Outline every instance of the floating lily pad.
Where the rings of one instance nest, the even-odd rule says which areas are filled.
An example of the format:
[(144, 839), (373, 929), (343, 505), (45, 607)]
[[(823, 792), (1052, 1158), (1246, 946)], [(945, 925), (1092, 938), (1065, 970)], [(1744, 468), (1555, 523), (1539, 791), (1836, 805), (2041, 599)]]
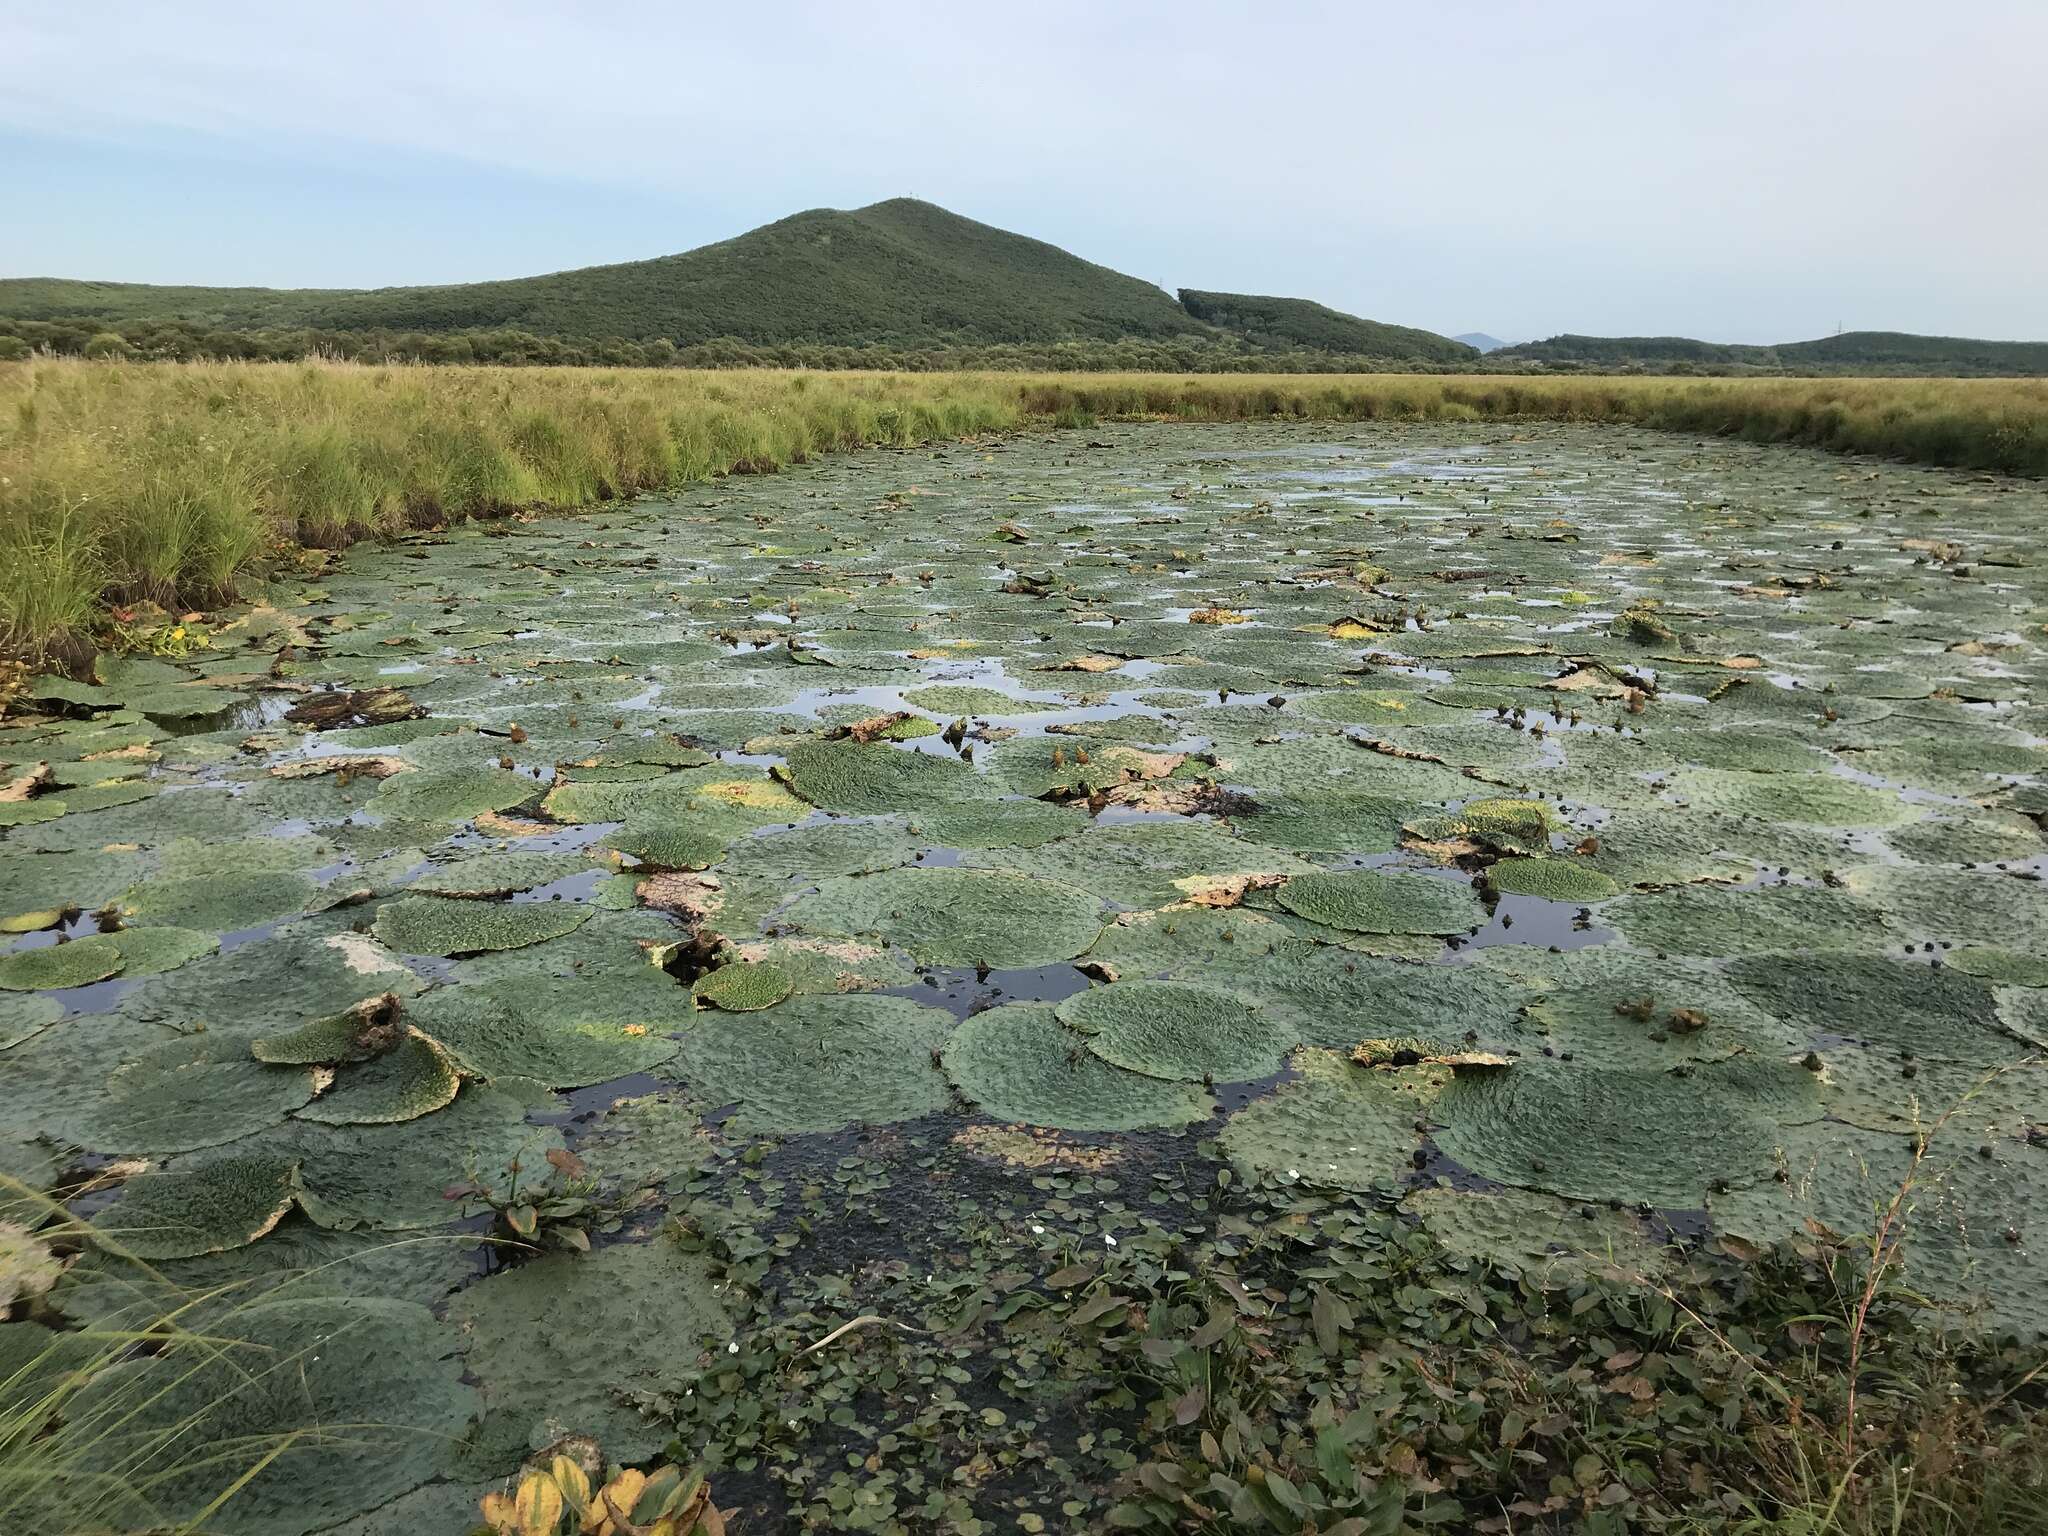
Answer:
[(1674, 1257), (1624, 1213), (1522, 1190), (1476, 1191), (1438, 1187), (1411, 1192), (1402, 1203), (1448, 1252), (1484, 1262), (1548, 1288), (1607, 1278), (1631, 1282), (1668, 1271)]
[(1009, 969), (1049, 964), (1082, 954), (1101, 931), (1100, 903), (1087, 892), (1056, 881), (1001, 871), (949, 869), (903, 869), (828, 880), (787, 909), (787, 923), (802, 932), (878, 937), (931, 964)]
[(0, 911), (9, 917), (31, 912), (95, 910), (118, 898), (151, 866), (151, 856), (136, 852), (13, 853), (0, 844)]
[(670, 819), (628, 823), (605, 839), (604, 845), (630, 857), (649, 870), (702, 870), (720, 862), (731, 844), (746, 833), (748, 823), (718, 812), (685, 811)]
[(1294, 708), (1311, 719), (1339, 724), (1380, 727), (1454, 724), (1470, 719), (1465, 711), (1436, 704), (1416, 693), (1388, 688), (1363, 687), (1312, 694), (1294, 701)]
[[(608, 1455), (626, 1463), (651, 1459), (672, 1435), (667, 1417), (643, 1413), (634, 1403), (685, 1388), (702, 1345), (723, 1342), (733, 1325), (717, 1296), (708, 1260), (659, 1238), (649, 1242), (615, 1245), (589, 1255), (553, 1254), (490, 1277), (460, 1292), (449, 1305), (449, 1321), (465, 1343), (464, 1364), (481, 1392), (485, 1418), (477, 1437), (510, 1464), (572, 1432), (594, 1436)], [(622, 1351), (590, 1347), (593, 1340), (639, 1338), (655, 1316), (673, 1348)]]
[(93, 1222), (97, 1234), (134, 1258), (155, 1261), (195, 1257), (245, 1246), (267, 1234), (295, 1206), (298, 1189), (296, 1162), (276, 1155), (253, 1154), (217, 1157), (185, 1171), (143, 1175), (126, 1181), (116, 1206)]
[(1037, 798), (1078, 799), (1122, 785), (1160, 781), (1171, 777), (1184, 761), (1182, 754), (1149, 752), (1117, 743), (1088, 750), (1069, 746), (1056, 737), (1030, 736), (1004, 742), (987, 758), (986, 777), (1000, 791)]
[(1472, 1044), (1487, 1048), (1535, 1047), (1531, 1029), (1522, 1023), (1522, 1011), (1533, 992), (1517, 981), (1472, 966), (1454, 967), (1366, 955), (1294, 940), (1230, 979), (1228, 985), (1298, 1032), (1309, 1045), (1344, 1049), (1364, 1038), (1411, 1035), (1433, 1037), (1453, 1027)]
[(412, 883), (412, 890), (452, 897), (495, 898), (543, 886), (593, 868), (589, 861), (574, 853), (514, 852), (475, 855), (433, 866)]
[(1477, 928), (1485, 921), (1484, 910), (1467, 885), (1423, 875), (1356, 871), (1298, 875), (1279, 890), (1278, 901), (1285, 909), (1312, 922), (1350, 932), (1377, 934), (1453, 934)]
[(463, 822), (488, 812), (505, 811), (529, 802), (540, 796), (543, 786), (531, 778), (496, 767), (479, 766), (435, 771), (417, 771), (391, 776), (381, 784), (370, 807), (379, 817), (434, 822)]
[(576, 929), (592, 915), (589, 906), (564, 902), (498, 903), (433, 897), (410, 897), (382, 906), (373, 929), (378, 940), (394, 952), (423, 955), (459, 955), (520, 948), (560, 937)]
[(455, 1061), (440, 1043), (416, 1029), (407, 1029), (399, 1043), (367, 1062), (350, 1066), (340, 1074), (335, 1084), (297, 1114), (303, 1119), (337, 1125), (382, 1124), (409, 1121), (445, 1108), (455, 1099), (462, 1080)]
[(1888, 926), (1906, 935), (2035, 951), (2048, 950), (2048, 891), (2042, 883), (1993, 870), (1964, 871), (1922, 866), (1870, 866), (1850, 871), (1845, 878), (1849, 891), (1883, 913)]
[(1821, 773), (1747, 773), (1730, 770), (1701, 768), (1682, 771), (1673, 781), (1670, 794), (1688, 804), (1776, 822), (1789, 822), (1832, 827), (1890, 827), (1911, 820), (1920, 813), (1891, 791), (1869, 787), (1836, 775)]
[(1711, 1212), (1716, 1231), (1760, 1246), (1783, 1240), (1808, 1240), (1816, 1226), (1851, 1241), (1874, 1234), (1911, 1178), (1910, 1209), (1903, 1226), (1902, 1280), (1913, 1292), (1951, 1306), (1960, 1324), (2036, 1338), (2048, 1333), (2048, 1308), (2043, 1307), (2035, 1254), (2028, 1240), (2048, 1177), (2048, 1162), (2030, 1147), (1992, 1148), (1989, 1157), (1967, 1137), (1936, 1138), (1917, 1168), (1912, 1161), (1913, 1138), (1830, 1123), (1785, 1127), (1776, 1150), (1777, 1177), (1714, 1197)]
[(1071, 708), (1071, 702), (1063, 700), (1044, 701), (1019, 698), (996, 689), (978, 686), (941, 684), (909, 691), (903, 695), (905, 702), (915, 708), (945, 717), (1022, 715)]
[(0, 995), (0, 1052), (26, 1040), (62, 1018), (65, 1010), (60, 1002), (54, 999), (28, 995)]
[(1031, 849), (1086, 828), (1086, 814), (1078, 808), (1034, 799), (970, 800), (914, 811), (911, 826), (931, 844), (958, 849)]
[(1681, 1072), (1601, 1069), (1580, 1063), (1525, 1062), (1504, 1072), (1456, 1075), (1437, 1100), (1435, 1141), (1444, 1152), (1472, 1171), (1498, 1182), (1584, 1200), (1615, 1200), (1666, 1208), (1698, 1208), (1714, 1184), (1741, 1185), (1769, 1177), (1778, 1125), (1820, 1117), (1819, 1090), (1811, 1075), (1795, 1065), (1740, 1059)]
[(946, 1108), (951, 1096), (933, 1061), (954, 1026), (952, 1015), (901, 998), (854, 994), (840, 997), (795, 997), (761, 1014), (731, 1015), (703, 1012), (662, 1074), (682, 1081), (705, 1107), (737, 1105), (727, 1124), (740, 1131), (769, 1134), (835, 1130), (856, 1123), (883, 1123), (911, 1119)]
[(678, 1194), (689, 1178), (711, 1155), (711, 1139), (697, 1116), (665, 1094), (625, 1098), (613, 1103), (582, 1133), (577, 1151), (599, 1181), (627, 1192), (649, 1189)]
[(1516, 857), (1501, 860), (1487, 867), (1487, 883), (1495, 891), (1539, 898), (1543, 900), (1584, 904), (1601, 901), (1619, 893), (1620, 886), (1600, 870), (1577, 861), (1560, 857)]
[(1245, 837), (1261, 843), (1290, 850), (1360, 853), (1390, 852), (1398, 845), (1402, 824), (1416, 812), (1414, 802), (1397, 798), (1335, 794), (1319, 796), (1262, 796), (1256, 808), (1233, 818)]
[(311, 1100), (316, 1086), (310, 1072), (269, 1067), (252, 1060), (241, 1039), (207, 1033), (155, 1045), (111, 1071), (100, 1094), (85, 1095), (60, 1118), (64, 1133), (79, 1145), (96, 1152), (158, 1155), (219, 1145), (276, 1124)]
[(239, 946), (228, 953), (206, 956), (167, 975), (147, 979), (123, 995), (121, 1009), (125, 1015), (170, 1023), (182, 1029), (282, 1032), (307, 1018), (332, 1015), (370, 996), (391, 992), (406, 997), (421, 988), (420, 978), (368, 935), (346, 931), (325, 934), (294, 929), (288, 934)]
[(1684, 888), (1626, 897), (1603, 909), (1602, 922), (1616, 928), (1637, 945), (1693, 955), (1731, 956), (1798, 947), (1819, 949), (1886, 948), (1895, 940), (1889, 924), (1875, 906), (1848, 892), (1812, 887), (1785, 885), (1743, 890)]
[(731, 876), (813, 882), (823, 877), (876, 872), (912, 862), (919, 844), (899, 819), (880, 821), (831, 822), (784, 831), (765, 831), (740, 839), (720, 862), (722, 870)]
[(2048, 956), (2025, 954), (1991, 946), (1968, 946), (1949, 952), (1944, 958), (1945, 964), (1957, 971), (1997, 983), (2028, 987), (2048, 987)]
[(69, 942), (18, 949), (0, 957), (0, 989), (15, 991), (56, 990), (88, 985), (118, 974), (126, 963), (121, 951), (108, 937), (95, 935)]
[(1980, 1147), (1995, 1140), (2025, 1141), (2030, 1126), (2048, 1111), (2048, 1069), (2039, 1058), (2024, 1059), (2015, 1045), (2002, 1061), (1955, 1062), (1845, 1045), (1821, 1051), (1825, 1102), (1831, 1118), (1856, 1126), (1900, 1135), (1939, 1136), (1964, 1146)]
[(1315, 947), (1295, 938), (1285, 926), (1246, 908), (1177, 907), (1117, 914), (1087, 952), (1086, 959), (1122, 979), (1174, 979), (1204, 976), (1215, 979), (1235, 976), (1266, 955), (1286, 946), (1306, 951)]
[(1086, 1037), (1089, 1050), (1114, 1066), (1167, 1080), (1237, 1082), (1259, 1080), (1276, 1072), (1294, 1041), (1290, 1033), (1233, 995), (1186, 983), (1136, 980), (1081, 991), (1057, 1005), (1058, 1020)]
[(825, 809), (859, 815), (872, 815), (898, 811), (917, 811), (975, 790), (976, 775), (970, 766), (954, 758), (849, 741), (804, 743), (790, 748), (777, 772), (802, 799)]
[(1650, 956), (1614, 947), (1594, 947), (1548, 958), (1541, 975), (1548, 989), (1529, 1005), (1528, 1018), (1545, 1031), (1545, 1043), (1552, 1051), (1596, 1068), (1679, 1068), (1689, 1063), (1717, 1061), (1747, 1053), (1782, 1059), (1806, 1050), (1807, 1030), (1786, 1024), (1732, 986), (1719, 968), (1702, 961)]
[(946, 1044), (943, 1065), (956, 1087), (983, 1111), (996, 1119), (1074, 1131), (1119, 1131), (1176, 1126), (1208, 1118), (1214, 1103), (1197, 1087), (1121, 1070), (1083, 1047), (1085, 1043), (1058, 1022), (1050, 1005), (1017, 1003), (986, 1010), (964, 1021)]
[(1152, 908), (1180, 901), (1214, 882), (1241, 875), (1280, 876), (1309, 873), (1312, 866), (1284, 852), (1198, 824), (1171, 821), (1093, 827), (1073, 837), (1024, 850), (996, 849), (964, 855), (964, 864), (1034, 874), (1086, 890), (1103, 899), (1134, 908)]
[(774, 964), (737, 961), (723, 965), (701, 977), (693, 988), (693, 995), (698, 1002), (729, 1012), (753, 1012), (769, 1008), (791, 994), (793, 983), (789, 974)]
[(403, 1029), (399, 1022), (400, 1006), (395, 995), (381, 994), (362, 1000), (341, 1013), (317, 1019), (279, 1035), (254, 1038), (249, 1047), (256, 1060), (275, 1065), (320, 1065), (364, 1060), (391, 1048), (402, 1038)]
[(325, 1125), (296, 1118), (250, 1148), (291, 1157), (300, 1163), (301, 1207), (320, 1225), (346, 1230), (365, 1228), (395, 1231), (438, 1226), (458, 1218), (465, 1206), (447, 1192), (477, 1178), (500, 1192), (512, 1186), (509, 1164), (517, 1160), (525, 1170), (543, 1167), (546, 1151), (562, 1146), (558, 1131), (526, 1123), (527, 1110), (536, 1102), (555, 1102), (530, 1083), (515, 1092), (503, 1082), (487, 1087), (472, 1085), (440, 1112), (404, 1122), (367, 1125)]
[(1410, 1171), (1412, 1156), (1437, 1095), (1451, 1075), (1448, 1069), (1372, 1069), (1356, 1066), (1334, 1052), (1305, 1050), (1295, 1056), (1296, 1080), (1232, 1115), (1221, 1136), (1222, 1149), (1242, 1168), (1286, 1181), (1365, 1191), (1391, 1189)]
[(2046, 852), (2040, 831), (2031, 820), (2017, 814), (1981, 812), (1968, 814), (1932, 816), (1888, 833), (1884, 841), (1903, 857), (1920, 863), (1987, 863), (2036, 857)]
[(703, 818), (713, 831), (722, 822), (744, 826), (799, 821), (809, 810), (804, 803), (760, 771), (717, 764), (700, 769), (672, 771), (652, 780), (618, 781), (582, 779), (559, 780), (542, 805), (557, 820), (574, 823), (621, 821), (637, 827), (660, 826), (672, 817)]
[(901, 953), (882, 945), (851, 940), (784, 936), (734, 945), (734, 953), (747, 962), (773, 964), (788, 976), (795, 993), (836, 993), (904, 987), (916, 982), (916, 964)]
[(1547, 852), (1554, 822), (1541, 801), (1499, 798), (1471, 801), (1454, 813), (1409, 823), (1404, 830), (1412, 837), (1431, 843), (1466, 844), (1496, 854), (1539, 855)]
[[(187, 1258), (132, 1261), (93, 1246), (68, 1268), (54, 1299), (68, 1318), (106, 1328), (149, 1328), (174, 1311), (184, 1327), (203, 1332), (216, 1318), (259, 1300), (343, 1296), (385, 1297), (438, 1307), (447, 1295), (474, 1276), (475, 1234), (455, 1231), (394, 1239), (380, 1234), (336, 1232), (316, 1225), (300, 1211), (291, 1210), (253, 1243)], [(180, 1164), (179, 1173), (205, 1173), (211, 1164)], [(238, 1160), (246, 1155), (231, 1146), (219, 1156)], [(168, 1213), (172, 1225), (191, 1213), (181, 1210)], [(118, 1205), (105, 1219), (119, 1225)], [(133, 1195), (138, 1180), (130, 1180), (124, 1200)]]
[(489, 1078), (524, 1078), (555, 1088), (574, 1088), (646, 1071), (675, 1055), (676, 1046), (666, 1032), (688, 1024), (688, 997), (673, 979), (643, 962), (628, 972), (577, 979), (533, 977), (439, 988), (421, 998), (408, 1015), (450, 1051), (470, 1073)]
[(1950, 969), (1874, 955), (1823, 951), (1746, 956), (1729, 967), (1728, 980), (1754, 1004), (1813, 1037), (1832, 1036), (1858, 1039), (1926, 1056), (1981, 1060), (2003, 1054), (2005, 1042), (1998, 1033), (1995, 997), (1990, 984)]
[[(457, 1334), (420, 1305), (368, 1297), (258, 1302), (224, 1317), (202, 1333), (93, 1378), (72, 1403), (73, 1414), (101, 1424), (99, 1449), (147, 1499), (154, 1526), (204, 1522), (227, 1536), (302, 1536), (395, 1498), (431, 1478), (478, 1408), (477, 1394), (462, 1383)], [(194, 1457), (191, 1446), (206, 1445), (210, 1453)]]
[(123, 911), (131, 921), (227, 932), (243, 931), (308, 911), (320, 897), (319, 888), (301, 873), (280, 872), (153, 878), (137, 888), (123, 901)]

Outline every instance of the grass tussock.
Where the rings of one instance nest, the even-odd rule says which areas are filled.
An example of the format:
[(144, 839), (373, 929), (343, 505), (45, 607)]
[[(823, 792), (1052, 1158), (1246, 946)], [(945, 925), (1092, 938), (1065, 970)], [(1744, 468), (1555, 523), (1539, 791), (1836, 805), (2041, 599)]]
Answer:
[(1552, 379), (1403, 375), (914, 374), (471, 368), (328, 363), (137, 364), (40, 358), (0, 364), (0, 651), (38, 663), (71, 656), (113, 605), (143, 600), (169, 607), (216, 604), (266, 561), (449, 520), (533, 508), (570, 508), (737, 471), (765, 472), (835, 448), (911, 445), (1039, 424), (1084, 427), (1099, 419), (1422, 421), (1540, 420), (1612, 423), (1893, 456), (1924, 463), (2025, 474), (2048, 474), (2048, 384), (2039, 381)]

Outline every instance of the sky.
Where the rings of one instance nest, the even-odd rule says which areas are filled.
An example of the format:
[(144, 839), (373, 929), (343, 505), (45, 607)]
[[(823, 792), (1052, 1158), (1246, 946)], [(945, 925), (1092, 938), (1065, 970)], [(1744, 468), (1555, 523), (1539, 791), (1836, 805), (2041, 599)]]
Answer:
[(1520, 340), (1571, 331), (1774, 343), (1858, 328), (2048, 340), (2048, 0), (1795, 0), (1265, 3), (807, 4), (530, 4), (523, 0), (353, 0), (340, 6), (8, 0), (0, 12), (0, 275), (297, 287), (462, 282), (664, 254), (725, 238), (801, 209), (916, 196), (1163, 285), (1307, 297), (1378, 320)]

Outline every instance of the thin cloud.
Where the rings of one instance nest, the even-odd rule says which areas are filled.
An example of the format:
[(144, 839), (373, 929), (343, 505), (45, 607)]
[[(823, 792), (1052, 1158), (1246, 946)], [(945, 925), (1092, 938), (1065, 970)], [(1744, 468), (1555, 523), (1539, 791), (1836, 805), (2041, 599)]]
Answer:
[[(5, 152), (36, 195), (0, 235), (0, 269), (191, 281), (236, 265), (209, 251), (263, 241), (259, 268), (283, 281), (373, 283), (481, 277), (682, 249), (799, 208), (911, 193), (1164, 283), (1305, 295), (1373, 317), (1449, 330), (1683, 332), (1724, 339), (1783, 341), (1847, 325), (2048, 338), (2048, 294), (2037, 255), (2048, 243), (2048, 97), (2031, 77), (2048, 46), (2048, 9), (2031, 0), (1950, 4), (1935, 25), (1905, 0), (1671, 8), (1621, 4), (1039, 6), (1028, 15), (955, 6), (701, 8), (369, 3), (322, 9), (223, 4), (105, 9), (19, 0), (0, 18)], [(323, 189), (323, 219), (277, 188), (295, 175)], [(417, 214), (397, 229), (379, 211), (400, 199)], [(551, 198), (571, 227), (535, 230)]]

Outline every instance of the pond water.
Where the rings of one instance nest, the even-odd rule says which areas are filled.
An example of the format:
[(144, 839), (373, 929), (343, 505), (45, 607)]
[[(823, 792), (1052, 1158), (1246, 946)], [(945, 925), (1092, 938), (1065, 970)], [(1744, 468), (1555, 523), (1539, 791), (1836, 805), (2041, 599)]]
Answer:
[[(1060, 1529), (1116, 1502), (1151, 1422), (1120, 1368), (1102, 1334), (1155, 1327), (1304, 1210), (1351, 1212), (1322, 1257), (1391, 1242), (1560, 1284), (1621, 1253), (1647, 1286), (1828, 1229), (1847, 1237), (1917, 1167), (1913, 1281), (1958, 1323), (2038, 1336), (2048, 1318), (2033, 1266), (2048, 1187), (2042, 705), (2030, 697), (2048, 589), (2027, 551), (2048, 514), (2040, 487), (1741, 445), (1588, 428), (1121, 427), (836, 458), (567, 517), (476, 524), (350, 552), (319, 580), (224, 621), (186, 658), (117, 660), (0, 727), (9, 778), (49, 765), (0, 825), (0, 1169), (67, 1202), (129, 1257), (88, 1254), (11, 1330), (153, 1321), (181, 1294), (228, 1337), (330, 1341), (306, 1403), (379, 1428), (345, 1447), (314, 1439), (266, 1468), (223, 1530), (450, 1530), (533, 1449), (588, 1434), (616, 1459), (703, 1459), (725, 1503), (757, 1523)], [(179, 1519), (211, 1493), (173, 1477), (159, 1502)], [(863, 1315), (862, 1337), (813, 1355), (810, 1342)]]

